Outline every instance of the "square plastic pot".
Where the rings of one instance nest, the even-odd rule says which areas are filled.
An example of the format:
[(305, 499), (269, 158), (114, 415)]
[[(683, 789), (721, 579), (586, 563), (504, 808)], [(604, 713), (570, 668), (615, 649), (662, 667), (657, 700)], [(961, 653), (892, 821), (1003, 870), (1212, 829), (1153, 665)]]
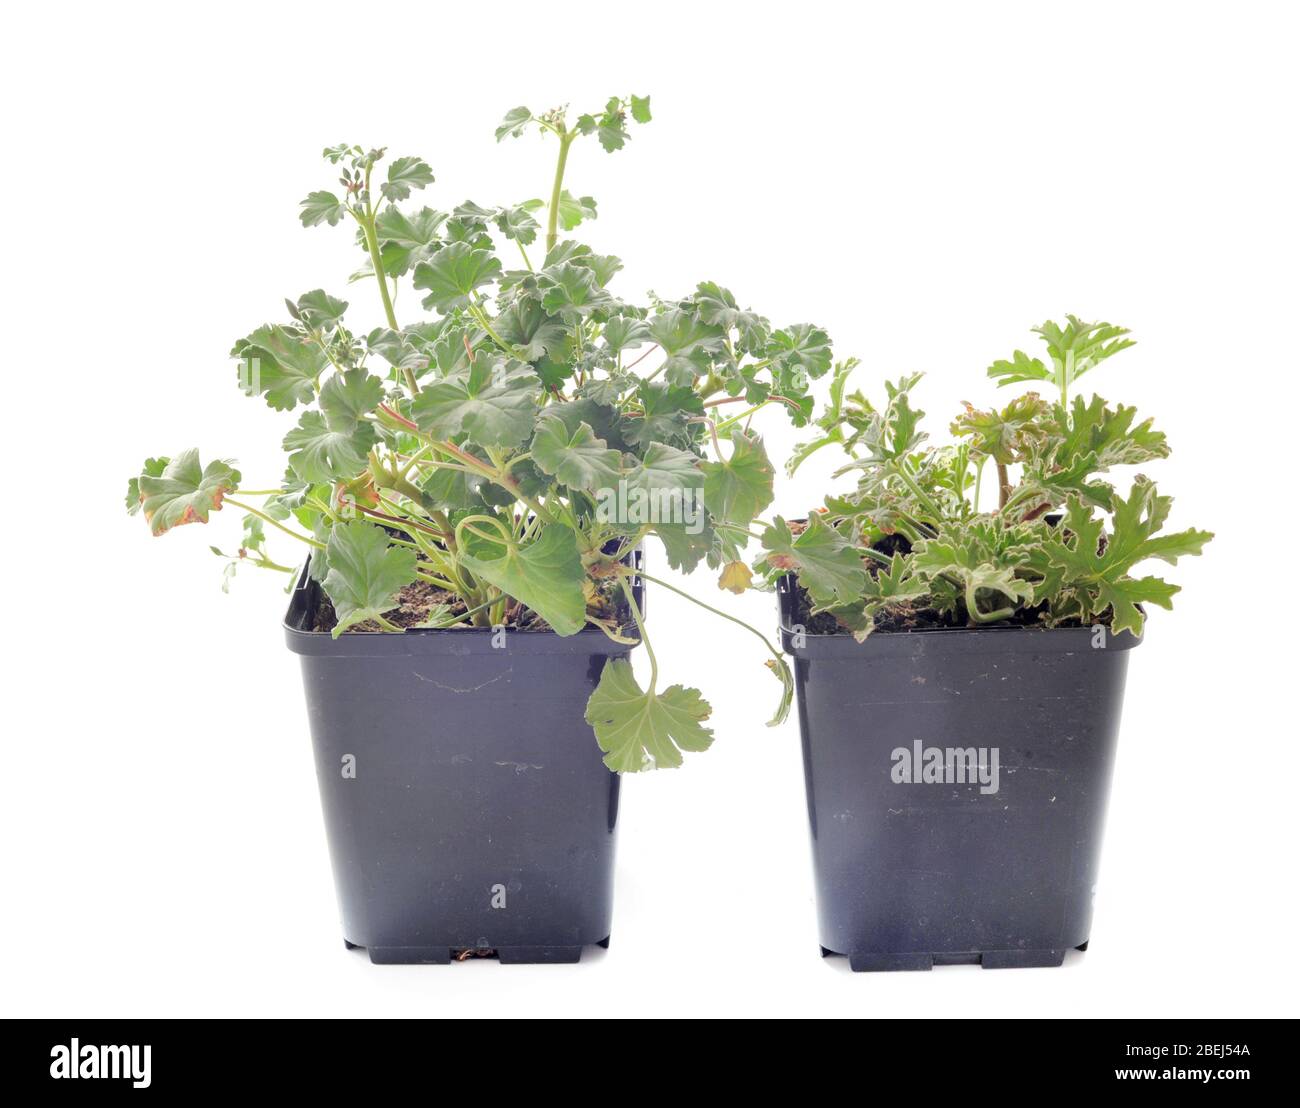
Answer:
[(779, 587), (783, 646), (794, 662), (822, 953), (847, 955), (854, 970), (926, 970), (937, 964), (978, 963), (986, 968), (1059, 966), (1069, 948), (1086, 949), (1129, 654), (1139, 638), (1092, 628), (1058, 629), (999, 628), (876, 633), (860, 644), (849, 635), (798, 634), (793, 580), (786, 578)]
[(631, 652), (592, 627), (567, 638), (548, 632), (494, 632), (489, 629), (409, 630), (402, 634), (330, 633), (310, 630), (321, 592), (304, 568), (283, 623), (288, 647), (299, 655), (329, 850), (347, 946), (365, 948), (374, 963), (444, 963), (465, 953), (495, 953), (501, 962), (576, 962), (586, 945), (609, 945), (620, 777), (607, 769), (583, 711), (607, 661)]

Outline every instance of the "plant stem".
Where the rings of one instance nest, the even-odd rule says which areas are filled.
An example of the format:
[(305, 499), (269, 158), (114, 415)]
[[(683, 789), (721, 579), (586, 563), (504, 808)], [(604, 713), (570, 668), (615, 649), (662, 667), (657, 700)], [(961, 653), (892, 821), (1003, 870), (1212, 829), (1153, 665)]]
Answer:
[(623, 578), (625, 590), (627, 576), (638, 576), (676, 593), (708, 611), (745, 629), (761, 640), (777, 661), (783, 663), (784, 659), (777, 649), (762, 633), (742, 620), (723, 611), (713, 607), (662, 579), (649, 575), (638, 569), (627, 568), (624, 572)]
[(313, 538), (301, 534), (285, 526), (270, 516), (257, 509), (226, 496), (223, 502), (258, 517), (283, 532), (317, 549), (325, 549), (325, 544)]
[(558, 209), (562, 191), (562, 184), (570, 145), (579, 132), (558, 131), (560, 146), (548, 212), (546, 247), (547, 255), (554, 248), (557, 239)]
[(629, 575), (633, 576), (638, 575), (636, 571), (630, 570), (619, 578), (621, 588), (627, 600), (651, 665), (651, 675), (648, 690), (648, 696), (652, 696), (655, 691), (658, 673), (657, 661), (643, 622), (643, 617), (628, 579)]
[[(379, 286), (385, 314), (389, 326), (394, 332), (399, 329), (380, 254), (375, 223), (375, 212), (372, 204), (367, 202), (365, 215), (357, 217), (362, 227), (375, 276)], [(408, 367), (403, 367), (402, 372), (409, 391), (414, 395), (419, 393), (419, 387), (412, 370)]]
[(1006, 462), (997, 462), (997, 510), (1000, 511), (1006, 507), (1006, 500), (1011, 494), (1011, 480), (1006, 471)]

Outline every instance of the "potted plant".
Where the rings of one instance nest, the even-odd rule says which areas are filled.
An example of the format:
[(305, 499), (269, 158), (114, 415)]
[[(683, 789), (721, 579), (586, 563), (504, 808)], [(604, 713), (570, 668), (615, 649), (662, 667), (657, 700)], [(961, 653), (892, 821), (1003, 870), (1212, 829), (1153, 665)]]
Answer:
[[(289, 466), (279, 485), (246, 484), (232, 461), (202, 461), (195, 450), (147, 460), (126, 495), (156, 536), (232, 508), (243, 513), (242, 539), (226, 575), (245, 563), (290, 575), (292, 598), (284, 625), (290, 649), (300, 655), (324, 813), (346, 940), (378, 962), (441, 961), (492, 950), (504, 961), (573, 961), (587, 944), (608, 942), (619, 773), (674, 766), (710, 745), (709, 706), (697, 689), (663, 683), (644, 620), (642, 542), (658, 536), (671, 566), (690, 572), (704, 561), (736, 592), (750, 583), (742, 553), (753, 517), (772, 501), (773, 468), (749, 421), (759, 409), (779, 406), (801, 424), (812, 415), (809, 382), (831, 368), (828, 337), (810, 324), (776, 329), (710, 281), (683, 298), (635, 305), (610, 291), (621, 261), (560, 235), (596, 217), (596, 201), (564, 188), (571, 147), (592, 137), (608, 152), (624, 147), (632, 124), (650, 121), (649, 99), (631, 96), (585, 115), (514, 109), (495, 132), (499, 141), (535, 128), (559, 145), (549, 197), (496, 208), (466, 202), (448, 213), (407, 203), (434, 180), (426, 161), (343, 144), (325, 151), (342, 191), (314, 191), (301, 203), (304, 226), (350, 224), (365, 261), (352, 278), (383, 313), (375, 328), (356, 328), (347, 302), (319, 288), (287, 303), (288, 319), (259, 327), (234, 345), (238, 386), (278, 416)], [(789, 670), (776, 647), (764, 640), (781, 691), (774, 724), (784, 718), (793, 692)], [(266, 545), (284, 534), (309, 550), (301, 573)], [(396, 290), (409, 284), (427, 311), (399, 320)], [(651, 672), (644, 688), (634, 675), (628, 653), (643, 642)]]
[(1070, 318), (1035, 329), (1047, 346), (1046, 359), (1019, 352), (987, 370), (1000, 385), (1050, 386), (1050, 398), (1027, 390), (1000, 410), (980, 411), (967, 404), (952, 423), (953, 443), (928, 446), (911, 398), (920, 374), (887, 385), (883, 406), (846, 391), (851, 364), (836, 373), (817, 437), (797, 449), (786, 467), (792, 472), (812, 453), (832, 444), (847, 452), (857, 487), (833, 497), (803, 525), (777, 519), (764, 530), (761, 570), (779, 592), (783, 644), (794, 659), (823, 953), (847, 954), (854, 970), (928, 969), (934, 964), (976, 962), (986, 967), (1059, 965), (1069, 948), (1085, 949), (1129, 651), (1141, 641), (1146, 604), (1169, 608), (1178, 586), (1138, 571), (1142, 563), (1198, 554), (1212, 535), (1198, 530), (1163, 533), (1172, 502), (1139, 474), (1125, 492), (1111, 484), (1110, 471), (1156, 461), (1170, 452), (1164, 435), (1130, 408), (1074, 394), (1078, 379), (1133, 343), (1124, 328)]

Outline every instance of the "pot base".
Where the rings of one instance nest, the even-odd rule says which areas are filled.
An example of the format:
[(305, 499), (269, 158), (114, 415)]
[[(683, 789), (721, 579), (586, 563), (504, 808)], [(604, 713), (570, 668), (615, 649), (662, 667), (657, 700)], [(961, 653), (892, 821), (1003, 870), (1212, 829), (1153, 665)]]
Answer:
[[(345, 947), (350, 950), (365, 949), (373, 965), (449, 964), (454, 960), (464, 960), (465, 948), (449, 946), (375, 946), (364, 948), (345, 940)], [(508, 946), (486, 950), (481, 955), (471, 950), (471, 957), (492, 958), (504, 965), (525, 964), (570, 964), (579, 962), (585, 946)], [(608, 937), (595, 945), (606, 949), (610, 943)]]
[[(852, 972), (928, 971), (937, 966), (962, 965), (978, 965), (985, 969), (1034, 968), (1060, 967), (1067, 952), (1064, 948), (1040, 950), (995, 950), (955, 953), (951, 952), (865, 953), (847, 955)], [(835, 951), (821, 947), (822, 957), (844, 956)], [(1083, 952), (1088, 946), (1086, 942), (1074, 948)]]

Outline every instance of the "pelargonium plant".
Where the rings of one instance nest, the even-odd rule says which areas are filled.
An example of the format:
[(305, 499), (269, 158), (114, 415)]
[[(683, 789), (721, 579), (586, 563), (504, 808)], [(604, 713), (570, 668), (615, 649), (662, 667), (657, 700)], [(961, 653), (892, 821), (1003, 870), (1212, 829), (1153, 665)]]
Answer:
[[(776, 329), (718, 284), (706, 281), (680, 299), (632, 303), (611, 289), (622, 262), (565, 236), (597, 216), (596, 200), (564, 188), (570, 149), (592, 136), (609, 153), (628, 143), (632, 125), (650, 121), (649, 98), (611, 98), (601, 111), (572, 118), (563, 107), (540, 115), (521, 107), (509, 112), (495, 133), (499, 142), (535, 129), (559, 145), (549, 196), (496, 207), (466, 202), (448, 212), (408, 202), (435, 181), (431, 167), (419, 157), (386, 158), (386, 151), (343, 144), (323, 151), (338, 174), (338, 188), (311, 192), (300, 207), (304, 227), (352, 225), (364, 262), (351, 279), (383, 312), (378, 327), (353, 325), (349, 302), (319, 288), (286, 302), (287, 318), (258, 327), (233, 345), (238, 387), (293, 423), (282, 436), (288, 467), (279, 485), (246, 484), (231, 460), (202, 460), (196, 449), (148, 460), (128, 488), (127, 503), (159, 535), (232, 507), (243, 514), (241, 544), (227, 559), (227, 576), (243, 563), (293, 575), (292, 560), (267, 553), (268, 534), (289, 536), (310, 551), (309, 573), (327, 596), (316, 626), (335, 635), (492, 627), (574, 634), (591, 626), (620, 642), (644, 642), (651, 671), (643, 689), (626, 659), (608, 663), (586, 711), (609, 768), (622, 772), (675, 765), (710, 744), (709, 705), (695, 688), (661, 685), (658, 663), (632, 585), (636, 576), (681, 591), (633, 564), (632, 553), (651, 534), (661, 540), (670, 566), (688, 573), (704, 562), (735, 592), (751, 581), (743, 553), (754, 517), (772, 502), (773, 467), (750, 421), (763, 408), (778, 407), (799, 425), (812, 419), (811, 381), (832, 369), (827, 333), (807, 323)], [(766, 644), (782, 690), (774, 725), (788, 712), (792, 687), (786, 663), (765, 637), (743, 624)], [(420, 296), (420, 311), (398, 313), (399, 288)]]
[(887, 384), (883, 405), (846, 389), (853, 362), (837, 367), (817, 437), (797, 448), (786, 465), (791, 474), (814, 452), (835, 445), (852, 459), (835, 475), (857, 474), (856, 489), (829, 497), (804, 525), (776, 519), (763, 533), (760, 569), (767, 584), (793, 570), (814, 632), (850, 631), (861, 640), (874, 631), (1018, 624), (1045, 628), (1088, 625), (1140, 634), (1146, 604), (1169, 608), (1179, 588), (1160, 577), (1135, 573), (1144, 562), (1198, 555), (1212, 534), (1198, 530), (1161, 533), (1173, 501), (1140, 473), (1123, 493), (1109, 481), (1113, 471), (1161, 460), (1170, 453), (1166, 437), (1132, 408), (1073, 393), (1077, 380), (1134, 343), (1125, 328), (1067, 317), (1063, 324), (1048, 321), (1035, 330), (1047, 346), (1046, 360), (1018, 351), (987, 369), (1000, 386), (1031, 385), (1050, 388), (1050, 396), (1024, 391), (999, 410), (978, 410), (967, 403), (951, 424), (954, 442), (929, 446), (911, 397), (922, 376), (918, 373)]

